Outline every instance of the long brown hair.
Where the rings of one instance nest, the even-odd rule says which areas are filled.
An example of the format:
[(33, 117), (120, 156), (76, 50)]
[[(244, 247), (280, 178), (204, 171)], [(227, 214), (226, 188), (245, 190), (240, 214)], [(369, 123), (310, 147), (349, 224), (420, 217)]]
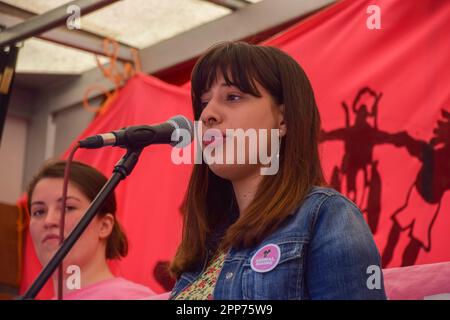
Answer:
[(233, 247), (251, 247), (256, 245), (273, 232), (299, 207), (312, 186), (325, 184), (319, 157), (318, 144), (320, 129), (320, 117), (311, 85), (304, 71), (294, 59), (277, 48), (265, 46), (253, 45), (242, 42), (224, 42), (215, 45), (199, 58), (192, 72), (191, 81), (191, 94), (195, 120), (199, 120), (202, 110), (201, 95), (210, 89), (218, 74), (222, 74), (226, 83), (237, 87), (243, 92), (260, 97), (255, 81), (267, 90), (278, 105), (284, 104), (284, 119), (287, 128), (287, 132), (280, 145), (279, 170), (277, 174), (264, 176), (252, 201), (245, 211), (237, 216), (232, 214), (236, 208), (233, 189), (230, 181), (215, 175), (205, 163), (195, 165), (190, 180), (187, 193), (182, 206), (184, 221), (182, 240), (171, 266), (171, 273), (178, 278), (183, 272), (192, 270), (203, 262), (209, 249), (227, 250)]
[[(69, 179), (91, 202), (108, 180), (101, 172), (90, 166), (80, 162), (72, 161)], [(115, 219), (113, 229), (107, 240), (105, 255), (107, 259), (118, 259), (127, 255), (128, 249), (128, 245), (127, 238), (116, 218), (116, 200), (114, 192), (105, 202), (97, 214), (100, 218), (108, 213), (113, 215)], [(63, 179), (66, 165), (66, 161), (62, 160), (51, 160), (43, 166), (37, 174), (33, 178), (29, 185), (27, 195), (28, 196), (27, 203), (29, 212), (31, 213), (31, 201), (32, 195), (36, 186), (39, 181), (45, 178), (59, 178)]]

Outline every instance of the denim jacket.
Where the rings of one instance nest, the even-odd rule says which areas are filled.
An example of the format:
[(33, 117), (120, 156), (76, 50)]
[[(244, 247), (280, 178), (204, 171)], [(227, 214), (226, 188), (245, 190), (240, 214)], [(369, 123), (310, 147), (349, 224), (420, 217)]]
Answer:
[[(214, 299), (220, 300), (263, 299), (267, 300), (278, 299), (288, 300), (293, 299), (386, 299), (380, 257), (371, 233), (360, 211), (354, 203), (333, 189), (315, 186), (309, 193), (299, 208), (276, 231), (265, 238), (257, 247), (242, 249), (230, 249), (216, 283), (213, 294)], [(252, 258), (258, 250), (270, 244), (278, 246), (279, 250), (278, 262), (274, 268), (266, 273), (252, 267)], [(206, 259), (202, 267), (192, 272), (184, 272), (177, 281), (172, 291), (171, 297), (175, 296), (199, 277), (207, 265)]]

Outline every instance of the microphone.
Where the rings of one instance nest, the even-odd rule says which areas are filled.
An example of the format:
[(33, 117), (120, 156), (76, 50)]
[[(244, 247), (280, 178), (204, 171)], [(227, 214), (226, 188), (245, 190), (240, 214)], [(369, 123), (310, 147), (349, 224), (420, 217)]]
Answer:
[(139, 125), (127, 127), (107, 133), (91, 136), (79, 141), (80, 148), (86, 148), (91, 149), (100, 148), (106, 146), (116, 146), (126, 148), (142, 148), (151, 144), (169, 144), (181, 148), (185, 147), (192, 141), (194, 132), (192, 122), (182, 115), (178, 115), (171, 118), (164, 123), (152, 125)]

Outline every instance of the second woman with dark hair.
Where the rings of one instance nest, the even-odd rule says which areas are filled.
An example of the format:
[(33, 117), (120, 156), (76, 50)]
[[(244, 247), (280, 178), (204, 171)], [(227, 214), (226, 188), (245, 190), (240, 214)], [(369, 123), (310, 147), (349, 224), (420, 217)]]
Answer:
[[(136, 299), (148, 298), (154, 294), (150, 289), (144, 286), (113, 275), (108, 265), (107, 260), (119, 259), (126, 256), (128, 251), (128, 244), (127, 239), (116, 217), (116, 200), (113, 193), (106, 201), (95, 217), (63, 261), (64, 277), (63, 289), (64, 299), (77, 300), (93, 299), (97, 300)], [(34, 245), (36, 253), (42, 265), (46, 265), (55, 253), (59, 246), (59, 234), (61, 211), (61, 201), (64, 173), (66, 164), (65, 160), (47, 163), (33, 179), (30, 184), (28, 192), (28, 207), (30, 214), (30, 232)], [(90, 203), (99, 192), (107, 180), (105, 176), (94, 168), (79, 162), (72, 162), (68, 187), (64, 231), (65, 238), (76, 225), (88, 208)], [(79, 288), (75, 280), (69, 287), (66, 282), (70, 274), (79, 277)], [(57, 281), (56, 276), (53, 277), (55, 289)], [(65, 273), (68, 268), (72, 268), (69, 273)]]

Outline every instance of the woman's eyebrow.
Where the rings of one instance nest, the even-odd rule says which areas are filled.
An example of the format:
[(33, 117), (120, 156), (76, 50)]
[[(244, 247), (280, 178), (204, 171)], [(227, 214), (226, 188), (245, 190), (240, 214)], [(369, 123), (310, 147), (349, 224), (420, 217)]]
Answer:
[[(233, 83), (228, 84), (225, 82), (222, 83), (218, 86), (222, 87), (226, 87), (228, 88), (230, 87), (234, 87), (240, 89)], [(212, 90), (210, 89), (202, 93), (201, 97), (202, 97), (206, 94), (207, 94)]]
[(46, 204), (42, 201), (35, 201), (31, 203), (31, 206), (36, 205), (44, 205)]
[[(36, 205), (45, 205), (45, 202), (43, 201), (35, 201), (31, 203), (31, 206)], [(71, 199), (75, 200), (79, 202), (80, 202), (82, 201), (78, 198), (71, 196), (70, 196), (65, 199)], [(60, 198), (56, 201), (59, 202), (63, 201), (62, 200), (62, 198)]]
[[(82, 201), (78, 198), (72, 196), (69, 196), (65, 198), (68, 199), (73, 199), (79, 201), (77, 202), (81, 202)], [(62, 200), (62, 198), (60, 198), (56, 201), (61, 202)]]

